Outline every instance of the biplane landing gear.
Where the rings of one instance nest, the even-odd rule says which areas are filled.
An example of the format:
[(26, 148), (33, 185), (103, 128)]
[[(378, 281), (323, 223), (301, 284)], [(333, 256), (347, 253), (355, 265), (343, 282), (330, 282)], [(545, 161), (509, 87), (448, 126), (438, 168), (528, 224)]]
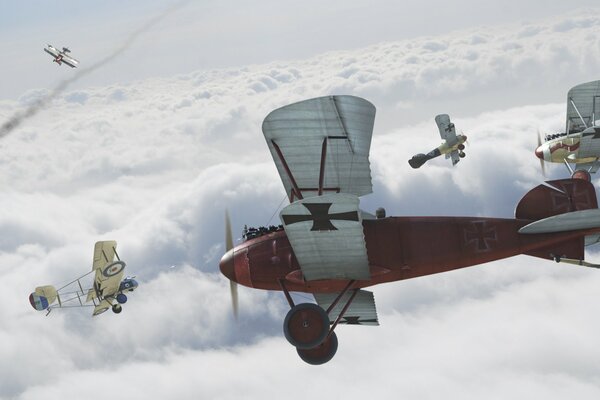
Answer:
[(297, 352), (301, 359), (307, 363), (313, 365), (320, 365), (325, 363), (329, 361), (333, 358), (337, 351), (338, 346), (338, 342), (336, 333), (332, 331), (330, 335), (322, 343), (315, 347), (310, 349), (301, 349), (297, 348)]
[(464, 144), (460, 144), (456, 147), (459, 148), (457, 149), (461, 151), (465, 149), (465, 148)]
[(285, 336), (289, 343), (299, 349), (306, 350), (315, 348), (319, 345), (326, 339), (329, 332), (329, 318), (326, 312), (322, 308), (315, 304), (309, 303), (303, 303), (294, 306), (290, 309), (285, 318), (283, 327)]
[(117, 302), (121, 304), (123, 304), (127, 302), (127, 296), (125, 294), (121, 293), (119, 293), (116, 297)]
[(112, 305), (112, 310), (115, 314), (119, 314), (122, 310), (122, 306), (119, 304), (116, 304)]
[(459, 157), (462, 158), (464, 158), (466, 155), (467, 154), (462, 151), (459, 152)]
[[(326, 310), (316, 304), (306, 303), (295, 305), (282, 279), (279, 283), (291, 308), (284, 321), (284, 333), (287, 340), (295, 347), (300, 358), (307, 363), (313, 365), (323, 364), (331, 360), (337, 352), (338, 344), (337, 336), (334, 330), (347, 312), (359, 289), (351, 289), (356, 281), (351, 279), (346, 286), (336, 297)], [(330, 327), (330, 320), (329, 315), (339, 302), (349, 292), (348, 298)]]

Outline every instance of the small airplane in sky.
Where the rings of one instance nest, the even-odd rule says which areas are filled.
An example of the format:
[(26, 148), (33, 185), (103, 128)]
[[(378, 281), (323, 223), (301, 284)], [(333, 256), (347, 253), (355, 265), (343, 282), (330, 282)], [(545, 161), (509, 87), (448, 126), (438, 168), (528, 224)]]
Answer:
[[(544, 162), (564, 163), (571, 174), (578, 173), (588, 174), (596, 172), (600, 167), (600, 80), (577, 85), (569, 90), (567, 97), (566, 127), (564, 132), (545, 136), (543, 144), (538, 132), (538, 146), (535, 151), (536, 156), (540, 159), (542, 170), (545, 171)], [(570, 164), (576, 164), (573, 169)]]
[[(122, 279), (126, 264), (119, 257), (116, 251), (116, 241), (100, 241), (95, 244), (92, 270), (78, 278), (57, 289), (50, 285), (38, 287), (29, 295), (29, 301), (33, 308), (40, 311), (47, 310), (48, 315), (54, 308), (94, 307), (93, 316), (99, 315), (111, 308), (113, 312), (119, 314), (122, 310), (122, 306), (127, 300), (127, 293), (131, 292), (139, 286), (134, 277)], [(84, 289), (83, 278), (94, 273), (94, 281), (91, 288)]]
[(436, 115), (435, 120), (439, 130), (441, 138), (445, 141), (440, 146), (426, 154), (421, 153), (414, 156), (408, 161), (411, 167), (416, 169), (420, 167), (429, 160), (439, 156), (445, 154), (446, 159), (451, 158), (453, 166), (456, 164), (467, 155), (463, 151), (465, 147), (464, 144), (467, 140), (466, 135), (462, 134), (457, 135), (455, 129), (454, 125), (447, 114)]
[(53, 45), (48, 44), (43, 50), (55, 58), (52, 60), (60, 65), (63, 63), (75, 69), (80, 62), (69, 55), (66, 54), (71, 52), (67, 47), (63, 47), (61, 51), (52, 46)]
[[(262, 130), (290, 202), (280, 213), (282, 226), (253, 230), (258, 234), (244, 235), (244, 241), (235, 248), (228, 213), (225, 219), (226, 251), (219, 264), (222, 274), (229, 279), (234, 316), (238, 308), (237, 284), (258, 289), (282, 291), (291, 307), (283, 322), (284, 337), (295, 347), (300, 358), (310, 364), (325, 364), (335, 355), (338, 345), (335, 329), (339, 324), (358, 325), (379, 325), (373, 292), (363, 289), (377, 284), (420, 277), (489, 262), (521, 254), (593, 268), (600, 267), (584, 260), (584, 246), (600, 242), (600, 217), (595, 188), (589, 180), (572, 178), (550, 181), (536, 187), (525, 194), (517, 205), (514, 218), (466, 217), (386, 217), (384, 210), (378, 209), (376, 216), (359, 209), (360, 197), (372, 192), (369, 154), (376, 108), (364, 99), (352, 96), (328, 96), (302, 101), (274, 110), (264, 120)], [(294, 304), (291, 291), (311, 293), (317, 303)]]

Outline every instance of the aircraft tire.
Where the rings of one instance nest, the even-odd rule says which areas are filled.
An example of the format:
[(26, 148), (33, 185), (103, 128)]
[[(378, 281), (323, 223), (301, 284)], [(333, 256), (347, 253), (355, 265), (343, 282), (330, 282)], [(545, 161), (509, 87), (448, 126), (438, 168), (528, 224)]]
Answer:
[(119, 293), (116, 297), (116, 299), (119, 304), (123, 304), (127, 302), (127, 300), (128, 300), (126, 295), (122, 293)]
[(115, 314), (119, 314), (122, 310), (122, 306), (119, 304), (115, 304), (112, 306), (112, 310)]
[(319, 345), (314, 348), (310, 349), (297, 349), (297, 352), (301, 359), (307, 363), (313, 365), (320, 365), (328, 362), (333, 358), (337, 351), (338, 345), (338, 341), (336, 333), (332, 332), (330, 336), (323, 342)]
[(466, 153), (465, 153), (461, 151), (460, 153), (459, 151), (459, 156), (460, 158), (464, 158), (466, 155)]
[(589, 182), (591, 181), (591, 176), (589, 172), (585, 170), (577, 170), (572, 174), (571, 178), (574, 179), (580, 179), (585, 180)]
[(285, 318), (283, 326), (284, 334), (289, 343), (299, 349), (311, 349), (316, 347), (325, 340), (329, 332), (329, 327), (330, 323), (329, 318), (324, 309), (313, 303), (303, 303), (295, 306), (289, 311)]
[(464, 144), (459, 144), (457, 147), (458, 149), (462, 151), (462, 150), (466, 149), (465, 148)]

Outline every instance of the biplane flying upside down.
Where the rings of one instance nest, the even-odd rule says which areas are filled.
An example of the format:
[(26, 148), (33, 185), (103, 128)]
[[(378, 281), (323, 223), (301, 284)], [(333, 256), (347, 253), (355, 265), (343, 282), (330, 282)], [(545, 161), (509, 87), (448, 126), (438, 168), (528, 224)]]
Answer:
[(66, 53), (70, 53), (69, 49), (65, 47), (62, 48), (62, 51), (57, 49), (51, 45), (48, 44), (44, 51), (49, 54), (54, 58), (53, 62), (55, 62), (59, 65), (66, 64), (72, 68), (76, 68), (79, 63), (79, 61), (75, 59)]
[(414, 156), (408, 161), (410, 166), (415, 169), (419, 168), (428, 161), (443, 154), (446, 159), (450, 158), (454, 167), (460, 160), (467, 155), (464, 151), (467, 140), (467, 136), (463, 134), (456, 134), (455, 125), (450, 120), (449, 116), (446, 114), (441, 114), (434, 117), (441, 137), (443, 141), (441, 145), (426, 154), (421, 153)]
[[(376, 217), (359, 209), (359, 197), (372, 192), (369, 152), (376, 107), (364, 99), (351, 96), (326, 96), (285, 106), (270, 113), (263, 122), (262, 130), (291, 203), (280, 212), (283, 229), (265, 229), (262, 235), (247, 236), (244, 242), (234, 247), (228, 217), (226, 217), (226, 251), (220, 262), (220, 270), (230, 280), (234, 313), (237, 313), (237, 283), (252, 288), (283, 291), (290, 307), (283, 324), (284, 334), (303, 360), (311, 364), (321, 364), (330, 360), (337, 351), (336, 327), (340, 324), (359, 325), (379, 325), (373, 293), (363, 289), (381, 283), (413, 278), (453, 270), (522, 254), (589, 267), (599, 267), (584, 260), (584, 246), (598, 242), (600, 235), (600, 214), (593, 185), (586, 179), (564, 179), (547, 182), (532, 189), (518, 202), (514, 219), (475, 217), (386, 217), (383, 211)], [(313, 293), (316, 303), (295, 304), (290, 295), (292, 291)]]
[[(122, 279), (126, 264), (119, 257), (116, 251), (116, 241), (100, 241), (95, 244), (92, 270), (78, 278), (57, 289), (50, 285), (38, 287), (29, 295), (29, 300), (33, 308), (40, 311), (47, 310), (47, 314), (56, 308), (94, 307), (93, 316), (99, 315), (111, 308), (113, 312), (119, 314), (122, 310), (122, 304), (126, 303), (127, 299), (126, 293), (131, 292), (139, 286), (134, 277)], [(83, 289), (86, 285), (82, 283), (82, 279), (94, 273), (94, 280), (91, 288)]]

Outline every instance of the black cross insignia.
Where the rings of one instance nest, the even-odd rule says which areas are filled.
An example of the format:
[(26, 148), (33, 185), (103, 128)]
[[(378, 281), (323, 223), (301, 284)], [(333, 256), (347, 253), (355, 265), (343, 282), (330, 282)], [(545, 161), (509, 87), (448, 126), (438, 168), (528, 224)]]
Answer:
[(562, 188), (566, 194), (552, 192), (553, 211), (560, 213), (592, 208), (593, 204), (586, 190), (577, 190), (577, 184), (569, 183), (562, 183)]
[(465, 241), (467, 245), (474, 243), (476, 244), (476, 250), (479, 252), (488, 251), (490, 248), (489, 241), (496, 241), (497, 239), (496, 229), (493, 227), (486, 229), (486, 221), (477, 221), (472, 223), (472, 224), (469, 228), (465, 228), (464, 233), (465, 237)]
[(309, 221), (313, 221), (313, 225), (310, 231), (325, 231), (338, 230), (331, 222), (331, 220), (336, 220), (359, 221), (358, 215), (357, 211), (329, 214), (329, 209), (332, 203), (302, 203), (309, 211), (311, 215), (284, 215), (282, 216), (284, 224), (288, 225), (300, 222)]

